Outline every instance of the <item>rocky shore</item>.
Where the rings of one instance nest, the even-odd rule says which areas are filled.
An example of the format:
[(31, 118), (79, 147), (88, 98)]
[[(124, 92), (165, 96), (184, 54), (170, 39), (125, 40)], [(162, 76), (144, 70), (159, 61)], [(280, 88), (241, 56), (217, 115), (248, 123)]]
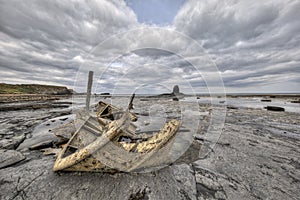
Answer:
[(63, 99), (70, 97), (70, 95), (62, 95), (38, 94), (0, 94), (0, 103), (12, 103), (25, 102), (42, 101), (58, 100)]
[[(29, 147), (35, 144), (45, 144), (41, 148), (55, 147), (59, 142), (53, 133), (56, 126), (71, 122), (73, 117), (69, 103), (63, 102), (66, 107), (47, 107), (34, 110), (30, 109), (0, 111), (0, 122), (1, 126), (0, 135), (0, 199), (8, 200), (13, 199), (160, 199), (251, 199), (255, 200), (262, 199), (298, 199), (300, 195), (299, 189), (300, 179), (300, 113), (266, 111), (262, 109), (251, 109), (228, 106), (226, 112), (226, 118), (223, 130), (217, 143), (215, 144), (203, 135), (209, 125), (212, 107), (208, 104), (199, 104), (199, 110), (202, 114), (199, 128), (194, 137), (194, 142), (201, 144), (203, 149), (210, 149), (210, 153), (192, 162), (179, 162), (155, 172), (138, 174), (124, 173), (117, 173), (113, 174), (103, 173), (60, 172), (55, 174), (52, 170), (56, 155), (44, 156), (39, 147), (31, 151)], [(137, 107), (147, 104), (152, 105), (154, 100), (141, 101), (137, 98), (133, 104)], [(170, 107), (170, 101), (165, 100), (159, 103), (164, 107)]]
[(20, 95), (36, 94), (45, 95), (69, 95), (74, 94), (74, 91), (71, 89), (66, 88), (68, 87), (62, 86), (49, 85), (31, 84), (12, 84), (0, 83), (0, 94), (5, 94), (9, 95), (13, 94)]

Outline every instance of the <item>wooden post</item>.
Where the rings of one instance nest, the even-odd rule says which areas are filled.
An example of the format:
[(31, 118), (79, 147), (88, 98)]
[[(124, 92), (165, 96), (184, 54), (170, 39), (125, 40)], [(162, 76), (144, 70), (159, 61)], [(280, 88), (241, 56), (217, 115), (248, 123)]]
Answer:
[(135, 96), (135, 93), (133, 93), (130, 99), (130, 101), (128, 105), (128, 110), (134, 109), (133, 108), (133, 100)]
[(86, 111), (89, 111), (90, 103), (91, 92), (93, 79), (93, 71), (89, 71), (88, 81), (87, 88), (86, 104)]

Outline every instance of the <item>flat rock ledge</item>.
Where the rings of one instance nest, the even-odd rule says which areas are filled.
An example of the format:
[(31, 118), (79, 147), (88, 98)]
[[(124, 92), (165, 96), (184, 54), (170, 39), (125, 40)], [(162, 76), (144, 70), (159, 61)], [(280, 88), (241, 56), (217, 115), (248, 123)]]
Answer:
[(257, 200), (268, 199), (277, 200), (288, 199), (295, 200), (299, 199), (300, 193), (299, 187), (300, 181), (300, 115), (296, 113), (280, 112), (271, 112), (266, 110), (252, 109), (239, 109), (227, 109), (227, 115), (222, 134), (216, 144), (211, 143), (199, 132), (194, 139), (203, 143), (203, 149), (211, 149), (210, 153), (203, 158), (191, 163), (174, 164), (155, 172), (138, 174), (128, 173), (117, 173), (113, 174), (101, 173), (65, 172), (54, 173), (52, 169), (56, 156), (43, 156), (39, 150), (25, 150), (20, 151), (10, 150), (0, 150), (0, 200), (44, 199), (48, 200), (81, 199), (105, 199), (138, 200), (175, 199), (198, 200), (219, 200), (223, 199), (236, 200)]
[(17, 151), (13, 150), (6, 150), (0, 149), (0, 169), (7, 167), (8, 167), (17, 163), (25, 159), (26, 157), (21, 153)]

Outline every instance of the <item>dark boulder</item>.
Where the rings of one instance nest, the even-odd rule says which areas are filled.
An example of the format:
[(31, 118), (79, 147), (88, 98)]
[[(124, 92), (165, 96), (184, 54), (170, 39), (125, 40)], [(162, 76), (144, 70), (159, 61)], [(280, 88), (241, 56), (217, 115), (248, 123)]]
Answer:
[(261, 99), (261, 102), (271, 102), (271, 99)]
[(99, 94), (102, 95), (107, 95), (105, 96), (112, 95), (110, 93), (106, 92), (104, 93)]
[(286, 110), (284, 108), (275, 106), (268, 106), (264, 108), (271, 111), (279, 111), (283, 112)]
[(292, 100), (291, 103), (300, 103), (300, 99), (298, 100)]

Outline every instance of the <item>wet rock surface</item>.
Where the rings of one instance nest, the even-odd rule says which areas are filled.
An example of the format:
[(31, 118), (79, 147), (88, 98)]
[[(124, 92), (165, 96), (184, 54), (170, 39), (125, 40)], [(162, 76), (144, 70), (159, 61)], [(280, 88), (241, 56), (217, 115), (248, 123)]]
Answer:
[(194, 162), (197, 184), (200, 184), (200, 191), (204, 189), (206, 195), (201, 195), (203, 199), (218, 199), (217, 195), (222, 193), (223, 199), (297, 199), (299, 195), (298, 185), (300, 180), (300, 172), (299, 168), (300, 154), (299, 127), (300, 117), (298, 114), (286, 113), (280, 113), (274, 114), (273, 112), (256, 110), (248, 110), (244, 109), (231, 111), (227, 114), (227, 118), (224, 129), (219, 141), (211, 154), (205, 159)]
[[(55, 125), (68, 124), (65, 130), (75, 131), (69, 119), (70, 109), (42, 109), (36, 110), (0, 112), (0, 123), (2, 128), (0, 132), (1, 152), (0, 163), (2, 167), (0, 171), (0, 199), (120, 199), (212, 199), (297, 199), (300, 195), (299, 189), (300, 179), (300, 117), (299, 113), (279, 112), (274, 112), (261, 109), (228, 109), (222, 134), (216, 144), (205, 138), (203, 134), (209, 125), (210, 112), (213, 108), (209, 105), (200, 105), (201, 118), (198, 131), (195, 137), (195, 141), (202, 144), (202, 149), (209, 149), (209, 153), (193, 162), (179, 162), (155, 172), (138, 174), (122, 173), (109, 174), (101, 173), (94, 173), (64, 172), (54, 173), (52, 169), (55, 159), (54, 155), (45, 156), (38, 150), (29, 150), (30, 145), (36, 144), (50, 140), (55, 148)], [(174, 106), (177, 102), (167, 101), (159, 102), (168, 111), (167, 107), (174, 108), (173, 112), (166, 114), (166, 118), (172, 118), (179, 110)], [(134, 111), (151, 116), (151, 112), (142, 108)], [(139, 102), (144, 105), (154, 103), (150, 100)], [(62, 132), (57, 135), (69, 137)], [(26, 146), (31, 140), (36, 140)], [(133, 105), (139, 105), (135, 101)]]

